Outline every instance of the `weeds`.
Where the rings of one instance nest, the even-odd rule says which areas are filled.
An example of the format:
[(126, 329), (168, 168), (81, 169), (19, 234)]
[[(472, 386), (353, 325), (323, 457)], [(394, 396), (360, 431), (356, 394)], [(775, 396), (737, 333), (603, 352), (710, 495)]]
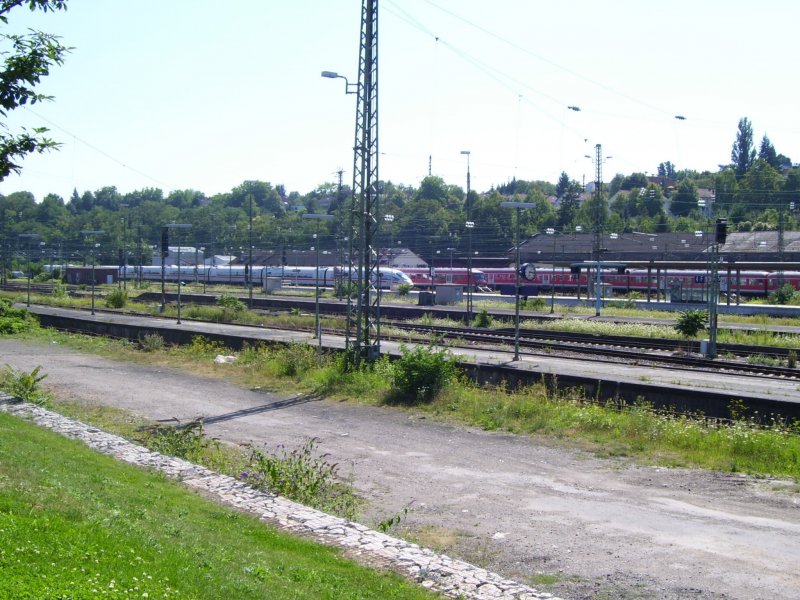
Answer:
[(160, 335), (156, 333), (148, 333), (139, 337), (138, 341), (141, 349), (145, 352), (156, 352), (164, 349), (165, 343), (164, 338)]
[(169, 426), (158, 424), (144, 429), (144, 444), (150, 449), (160, 453), (185, 459), (194, 462), (203, 462), (203, 457), (210, 448), (218, 448), (219, 442), (205, 437), (202, 419), (197, 419), (182, 426)]
[(360, 502), (351, 485), (342, 482), (338, 476), (338, 465), (329, 463), (326, 455), (316, 456), (314, 450), (319, 440), (311, 437), (302, 447), (289, 451), (281, 447), (278, 455), (270, 455), (252, 448), (248, 469), (238, 476), (241, 480), (259, 489), (279, 494), (298, 502), (349, 519), (354, 519)]
[(406, 345), (401, 345), (401, 357), (392, 366), (392, 374), (393, 390), (400, 396), (398, 400), (409, 399), (416, 403), (430, 401), (436, 394), (457, 377), (457, 367), (455, 362), (445, 349), (436, 349), (433, 345), (426, 347), (420, 345), (410, 350)]
[(120, 288), (116, 288), (107, 294), (105, 301), (106, 306), (110, 308), (120, 309), (125, 307), (129, 300), (127, 291)]
[(40, 382), (46, 378), (47, 374), (39, 375), (43, 366), (37, 366), (29, 373), (16, 369), (9, 365), (6, 365), (0, 385), (2, 389), (11, 395), (23, 401), (41, 405), (46, 404), (49, 400), (49, 396), (40, 389)]

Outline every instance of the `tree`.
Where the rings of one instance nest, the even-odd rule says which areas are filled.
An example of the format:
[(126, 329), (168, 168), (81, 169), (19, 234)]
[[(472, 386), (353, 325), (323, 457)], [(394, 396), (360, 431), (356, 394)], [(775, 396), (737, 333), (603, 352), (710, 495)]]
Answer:
[(736, 139), (732, 148), (731, 158), (737, 179), (743, 177), (751, 167), (756, 157), (756, 152), (754, 147), (752, 125), (747, 117), (742, 117), (739, 122)]
[(705, 324), (708, 318), (708, 313), (704, 310), (688, 310), (680, 312), (678, 317), (674, 326), (675, 331), (686, 339), (687, 343), (687, 353), (691, 351), (691, 339), (695, 338), (699, 333), (705, 329)]
[(685, 179), (678, 184), (675, 194), (673, 195), (670, 208), (673, 215), (678, 216), (687, 216), (690, 211), (697, 208), (698, 194), (697, 190), (693, 182), (689, 179)]
[[(53, 99), (34, 90), (42, 78), (48, 75), (52, 66), (62, 64), (68, 49), (61, 44), (56, 36), (38, 31), (32, 31), (26, 34), (0, 34), (0, 42), (12, 47), (4, 52), (4, 62), (0, 76), (0, 182), (13, 172), (20, 173), (21, 165), (17, 162), (32, 152), (41, 153), (57, 147), (57, 142), (44, 136), (48, 128), (38, 127), (29, 131), (23, 128), (21, 133), (10, 134), (5, 120), (9, 112), (27, 104)], [(66, 0), (0, 0), (0, 22), (8, 25), (8, 14), (12, 9), (25, 4), (33, 11), (38, 10), (45, 12), (66, 9)]]
[(669, 161), (667, 161), (658, 165), (658, 177), (664, 179), (662, 178), (675, 179), (676, 177), (676, 170), (674, 165)]
[(775, 169), (780, 169), (781, 165), (778, 159), (776, 151), (766, 134), (762, 138), (758, 155), (758, 158), (766, 161), (769, 165)]
[(562, 172), (558, 183), (556, 186), (556, 194), (559, 200), (557, 219), (557, 224), (559, 228), (563, 228), (572, 224), (578, 212), (580, 201), (580, 195), (582, 191), (582, 187), (578, 181), (570, 180), (565, 172)]

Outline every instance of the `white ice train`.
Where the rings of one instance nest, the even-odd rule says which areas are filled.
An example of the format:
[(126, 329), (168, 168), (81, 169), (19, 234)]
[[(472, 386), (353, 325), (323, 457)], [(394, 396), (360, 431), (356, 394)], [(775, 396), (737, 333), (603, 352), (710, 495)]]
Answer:
[[(354, 280), (357, 276), (357, 272), (354, 268), (351, 272), (347, 267), (295, 267), (255, 266), (252, 270), (252, 281), (254, 286), (263, 287), (267, 278), (281, 278), (285, 285), (296, 285), (301, 286), (316, 285), (318, 280), (320, 286), (333, 287), (337, 281), (346, 280), (349, 270)], [(211, 267), (203, 265), (194, 265), (180, 266), (171, 265), (164, 268), (164, 280), (169, 281), (177, 281), (179, 277), (184, 282), (196, 281), (210, 283), (225, 283), (233, 285), (246, 285), (249, 274), (244, 266), (225, 266)], [(413, 285), (411, 278), (400, 270), (389, 268), (380, 268), (381, 289), (391, 289), (403, 284)], [(132, 280), (140, 279), (154, 281), (161, 281), (161, 266), (127, 266), (127, 279)], [(125, 276), (126, 270), (120, 268), (120, 277)]]

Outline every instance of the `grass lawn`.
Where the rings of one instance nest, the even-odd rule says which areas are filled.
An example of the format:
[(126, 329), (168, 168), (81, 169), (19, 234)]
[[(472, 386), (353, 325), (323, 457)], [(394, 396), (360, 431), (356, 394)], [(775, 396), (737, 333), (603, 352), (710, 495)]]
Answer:
[(0, 412), (0, 599), (172, 598), (245, 599), (258, 598), (431, 598), (436, 597), (390, 573), (377, 572), (340, 557), (339, 551), (286, 535), (251, 517), (208, 502), (161, 475), (117, 462), (82, 445), (12, 416)]

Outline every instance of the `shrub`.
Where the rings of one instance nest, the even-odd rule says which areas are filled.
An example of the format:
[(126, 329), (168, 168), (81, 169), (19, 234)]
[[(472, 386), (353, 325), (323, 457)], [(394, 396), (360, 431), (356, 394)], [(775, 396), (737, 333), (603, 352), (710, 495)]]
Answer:
[(222, 294), (216, 301), (217, 305), (222, 307), (235, 313), (239, 313), (245, 310), (245, 304), (238, 298), (234, 296), (226, 294)]
[(144, 444), (150, 449), (160, 453), (193, 461), (200, 462), (205, 452), (210, 448), (218, 446), (218, 442), (205, 437), (202, 419), (197, 419), (182, 426), (170, 426), (159, 424), (145, 429), (145, 434)]
[(138, 341), (141, 348), (144, 352), (152, 352), (162, 350), (165, 345), (164, 338), (160, 335), (156, 333), (148, 333), (139, 337)]
[(392, 366), (392, 381), (395, 391), (405, 398), (418, 402), (424, 402), (432, 400), (436, 394), (450, 382), (456, 378), (457, 370), (455, 362), (446, 350), (432, 347), (417, 346), (413, 350), (401, 344), (402, 356)]
[(533, 298), (528, 298), (525, 302), (521, 304), (521, 308), (525, 310), (538, 311), (544, 310), (546, 305), (545, 300), (541, 297), (535, 297)]
[(398, 296), (408, 296), (413, 286), (412, 284), (404, 283), (399, 285), (398, 284), (397, 290)]
[(63, 299), (68, 296), (67, 289), (65, 285), (61, 283), (57, 283), (53, 288), (51, 292), (51, 297), (58, 299)]
[(796, 291), (791, 283), (786, 283), (781, 286), (782, 287), (769, 295), (769, 303), (782, 305), (789, 304), (793, 299), (796, 293)]
[(30, 314), (27, 310), (14, 308), (9, 301), (0, 298), (0, 334), (15, 334), (24, 332), (29, 330), (36, 326), (37, 322), (34, 316)]
[(473, 326), (477, 327), (486, 328), (490, 327), (492, 323), (492, 318), (487, 309), (483, 308), (474, 319)]
[(39, 384), (47, 375), (38, 375), (42, 368), (38, 366), (29, 373), (15, 369), (9, 365), (6, 365), (0, 387), (13, 396), (25, 402), (30, 402), (38, 404), (43, 404), (46, 400), (46, 396), (41, 390)]
[(288, 377), (298, 377), (315, 368), (317, 364), (316, 351), (313, 346), (304, 343), (294, 342), (290, 343), (280, 347), (276, 350), (276, 357), (279, 367), (279, 374)]
[(123, 308), (128, 303), (128, 296), (127, 291), (120, 288), (117, 288), (113, 290), (106, 296), (105, 303), (107, 307), (119, 309)]
[(797, 351), (793, 350), (789, 350), (787, 358), (787, 368), (796, 368), (797, 364)]
[(312, 437), (301, 448), (290, 451), (281, 448), (280, 454), (274, 456), (266, 454), (256, 449), (252, 450), (248, 470), (240, 474), (239, 478), (257, 488), (279, 494), (298, 502), (349, 519), (355, 518), (359, 501), (351, 485), (341, 481), (338, 476), (337, 465), (328, 463), (325, 455), (314, 457), (314, 448), (318, 440)]

